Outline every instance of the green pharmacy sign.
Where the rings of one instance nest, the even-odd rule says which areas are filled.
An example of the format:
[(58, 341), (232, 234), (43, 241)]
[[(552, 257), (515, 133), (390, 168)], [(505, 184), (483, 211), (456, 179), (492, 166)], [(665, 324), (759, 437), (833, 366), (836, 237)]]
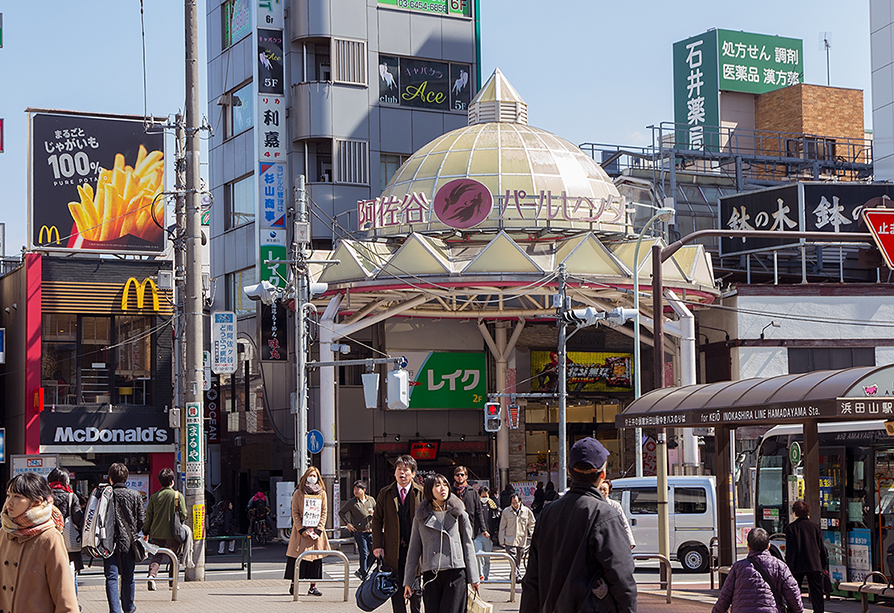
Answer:
[(485, 354), (480, 352), (433, 352), (425, 354), (417, 354), (421, 361), (421, 365), (414, 368), (415, 356), (407, 355), (415, 375), (410, 384), (410, 409), (480, 409), (484, 406), (486, 394), (486, 361)]
[(473, 0), (378, 0), (378, 4), (383, 5), (387, 5), (410, 10), (452, 16), (472, 17), (471, 5)]

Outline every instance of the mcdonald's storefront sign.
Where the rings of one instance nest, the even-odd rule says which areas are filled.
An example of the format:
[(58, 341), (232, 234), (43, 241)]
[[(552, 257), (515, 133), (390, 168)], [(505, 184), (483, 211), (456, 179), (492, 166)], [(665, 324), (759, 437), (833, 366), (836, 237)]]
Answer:
[(54, 241), (56, 245), (60, 244), (60, 234), (58, 228), (54, 225), (52, 226), (42, 225), (39, 231), (38, 244), (43, 245)]
[(160, 311), (160, 303), (159, 299), (158, 288), (153, 279), (147, 278), (140, 282), (134, 277), (130, 277), (126, 282), (121, 300), (121, 311), (128, 311), (129, 307), (129, 298), (132, 284), (136, 292), (136, 309), (143, 310), (147, 288), (151, 293), (152, 305), (152, 310), (156, 312)]

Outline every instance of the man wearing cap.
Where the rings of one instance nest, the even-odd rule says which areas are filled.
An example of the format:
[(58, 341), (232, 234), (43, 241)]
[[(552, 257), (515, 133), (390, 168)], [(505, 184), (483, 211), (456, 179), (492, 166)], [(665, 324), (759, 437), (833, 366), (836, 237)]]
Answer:
[(605, 501), (598, 488), (605, 475), (606, 463), (609, 453), (595, 438), (587, 437), (576, 442), (571, 449), (569, 465), (570, 488), (562, 497), (544, 508), (534, 530), (522, 592), (520, 613), (571, 613), (579, 611), (615, 611), (619, 613), (635, 613), (637, 592), (634, 577), (634, 563), (620, 513)]

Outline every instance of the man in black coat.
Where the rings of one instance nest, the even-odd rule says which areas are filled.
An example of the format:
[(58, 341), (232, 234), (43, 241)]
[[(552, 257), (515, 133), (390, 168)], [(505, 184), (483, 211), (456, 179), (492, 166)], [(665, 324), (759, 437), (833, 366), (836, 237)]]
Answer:
[(570, 452), (569, 473), (572, 483), (566, 494), (544, 508), (534, 530), (522, 592), (520, 613), (573, 613), (579, 611), (614, 611), (618, 613), (635, 613), (637, 588), (634, 578), (634, 564), (627, 535), (619, 512), (605, 501), (597, 486), (605, 477), (605, 465), (609, 453), (595, 438), (587, 437), (576, 442)]
[[(480, 499), (478, 492), (467, 483), (468, 477), (468, 469), (464, 466), (457, 466), (454, 471), (454, 478), (453, 491), (463, 502), (469, 518), (476, 552), (493, 550), (488, 529), (488, 522), (485, 508)], [(488, 558), (478, 559), (479, 576), (483, 580), (488, 579), (490, 562)]]
[(828, 556), (819, 526), (809, 519), (810, 506), (803, 500), (796, 500), (792, 506), (792, 510), (797, 519), (785, 527), (786, 543), (785, 559), (794, 577), (800, 588), (805, 575), (808, 581), (808, 592), (814, 613), (824, 613), (823, 575), (828, 568)]

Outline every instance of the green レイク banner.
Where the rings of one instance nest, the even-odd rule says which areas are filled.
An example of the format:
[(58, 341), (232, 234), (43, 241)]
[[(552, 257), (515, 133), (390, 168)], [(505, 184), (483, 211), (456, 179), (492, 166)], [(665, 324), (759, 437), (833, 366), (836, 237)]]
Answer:
[(731, 91), (760, 94), (803, 82), (803, 40), (783, 37), (717, 29), (717, 45), (719, 69), (719, 90), (724, 91)]
[[(478, 409), (484, 406), (487, 391), (486, 382), (486, 357), (484, 353), (476, 352), (433, 352), (426, 354), (407, 354), (411, 370), (416, 375), (410, 384), (410, 409)], [(419, 357), (422, 361), (421, 365), (417, 367)]]
[(388, 5), (411, 10), (446, 15), (455, 16), (472, 17), (472, 0), (378, 0), (378, 4), (383, 5)]

